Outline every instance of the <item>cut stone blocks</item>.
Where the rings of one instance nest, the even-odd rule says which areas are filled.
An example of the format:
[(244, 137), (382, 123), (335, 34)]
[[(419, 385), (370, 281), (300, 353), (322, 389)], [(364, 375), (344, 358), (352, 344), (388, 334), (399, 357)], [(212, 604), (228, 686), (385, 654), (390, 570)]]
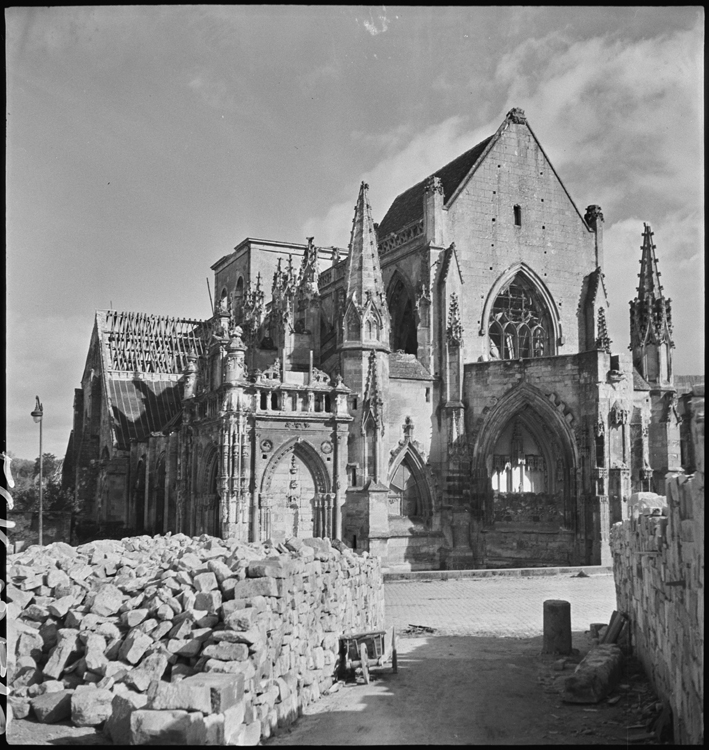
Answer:
[(71, 712), (73, 690), (63, 690), (56, 692), (46, 693), (31, 700), (31, 707), (37, 720), (43, 723), (56, 723), (71, 717)]
[(623, 653), (616, 644), (602, 644), (591, 649), (584, 659), (580, 662), (572, 675), (565, 679), (561, 700), (572, 703), (598, 703), (608, 694), (620, 677), (623, 663)]

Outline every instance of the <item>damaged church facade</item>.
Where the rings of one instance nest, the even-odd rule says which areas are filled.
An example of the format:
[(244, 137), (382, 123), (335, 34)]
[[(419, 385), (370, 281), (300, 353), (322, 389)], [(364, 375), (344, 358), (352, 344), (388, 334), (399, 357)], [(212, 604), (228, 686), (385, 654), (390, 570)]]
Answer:
[(214, 264), (215, 311), (209, 320), (199, 321), (113, 311), (98, 311), (81, 386), (75, 393), (74, 424), (65, 462), (65, 476), (95, 523), (117, 525), (133, 533), (204, 533), (252, 541), (317, 536), (342, 538), (349, 546), (381, 556), (390, 570), (607, 564), (609, 525), (626, 517), (627, 499), (636, 490), (663, 493), (666, 475), (681, 470), (681, 433), (672, 363), (671, 309), (660, 284), (650, 226), (643, 228), (638, 290), (631, 304), (630, 351), (614, 351), (606, 332), (602, 213), (598, 205), (579, 212), (520, 110), (512, 109), (496, 133), (397, 197), (379, 224), (374, 223), (366, 184), (361, 184), (347, 249), (248, 238)]

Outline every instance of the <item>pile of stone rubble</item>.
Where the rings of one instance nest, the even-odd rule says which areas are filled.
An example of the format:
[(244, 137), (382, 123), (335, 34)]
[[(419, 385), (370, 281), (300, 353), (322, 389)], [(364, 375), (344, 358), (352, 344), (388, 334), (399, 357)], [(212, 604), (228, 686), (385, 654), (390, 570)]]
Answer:
[(115, 744), (254, 744), (296, 719), (303, 707), (332, 685), (337, 663), (340, 634), (382, 628), (385, 622), (382, 578), (379, 559), (356, 555), (340, 542), (323, 539), (290, 539), (283, 545), (252, 545), (205, 536), (166, 535), (91, 542), (75, 548), (60, 542), (44, 547), (35, 546), (8, 557), (8, 677), (11, 688), (8, 709), (16, 719), (30, 715), (45, 723), (70, 719), (77, 726), (101, 726)]

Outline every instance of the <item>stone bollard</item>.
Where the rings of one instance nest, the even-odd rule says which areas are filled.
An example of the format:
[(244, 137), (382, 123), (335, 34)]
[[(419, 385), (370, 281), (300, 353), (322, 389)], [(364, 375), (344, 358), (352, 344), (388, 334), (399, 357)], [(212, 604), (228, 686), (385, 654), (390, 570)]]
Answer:
[(570, 613), (570, 603), (563, 600), (546, 600), (543, 604), (543, 643), (542, 654), (549, 654), (570, 655), (572, 651), (571, 622)]

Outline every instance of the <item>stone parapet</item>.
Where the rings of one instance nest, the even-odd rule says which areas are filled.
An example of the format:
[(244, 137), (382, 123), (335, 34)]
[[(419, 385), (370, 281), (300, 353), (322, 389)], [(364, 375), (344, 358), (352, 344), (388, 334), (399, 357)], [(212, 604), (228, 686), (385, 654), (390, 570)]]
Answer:
[(296, 719), (304, 707), (333, 685), (338, 667), (340, 635), (384, 628), (384, 594), (380, 560), (355, 554), (342, 543), (319, 538), (290, 540), (283, 545), (252, 545), (205, 536), (173, 535), (97, 541), (74, 548), (60, 541), (45, 547), (33, 546), (8, 558), (8, 673), (14, 717), (33, 714), (45, 723), (73, 717), (79, 725), (102, 726), (115, 744), (255, 744)]
[(612, 526), (610, 540), (613, 558), (618, 610), (630, 616), (633, 649), (660, 696), (670, 705), (673, 715), (675, 742), (682, 744), (703, 744), (704, 596), (704, 474), (698, 472), (689, 478), (685, 475), (669, 477), (667, 484), (667, 508), (638, 506), (635, 517)]

